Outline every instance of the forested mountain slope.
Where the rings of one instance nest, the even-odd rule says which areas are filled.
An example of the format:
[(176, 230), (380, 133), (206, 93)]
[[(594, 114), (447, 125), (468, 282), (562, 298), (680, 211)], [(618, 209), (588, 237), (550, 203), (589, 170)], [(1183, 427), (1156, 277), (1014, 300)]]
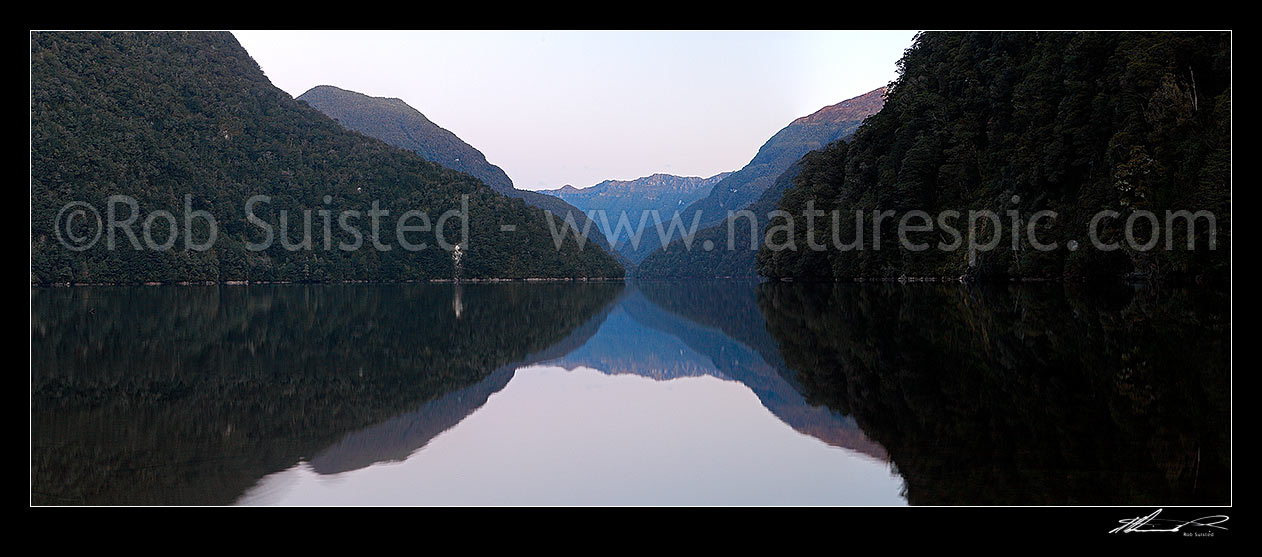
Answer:
[[(111, 283), (254, 280), (299, 281), (350, 280), (420, 280), (453, 277), (452, 255), (440, 246), (435, 230), (404, 235), (410, 244), (427, 243), (427, 250), (409, 251), (396, 237), (398, 218), (411, 209), (426, 213), (435, 228), (442, 213), (462, 210), (462, 197), (467, 195), (468, 234), (463, 261), (464, 278), (621, 277), (624, 269), (601, 249), (578, 250), (572, 239), (557, 250), (543, 212), (494, 191), (472, 176), (445, 168), (383, 142), (349, 130), (273, 86), (237, 40), (229, 33), (39, 33), (31, 34), (31, 259), (33, 283)], [(132, 243), (126, 230), (112, 228), (116, 249), (108, 249), (108, 233), (84, 250), (69, 249), (63, 241), (92, 237), (94, 221), (86, 209), (65, 229), (68, 202), (88, 203), (108, 223), (111, 204), (119, 222), (134, 214)], [(170, 212), (178, 235), (172, 239), (165, 216), (152, 221), (147, 243), (142, 224), (159, 210)], [(374, 204), (390, 213), (378, 220), (380, 250), (374, 245), (369, 214)], [(460, 241), (461, 218), (449, 219), (444, 237), (449, 245)], [(259, 195), (269, 197), (252, 205), (253, 212), (271, 231), (247, 219), (247, 200)], [(349, 211), (360, 212), (346, 221), (360, 234), (357, 239), (338, 219)], [(135, 199), (135, 207), (108, 201), (115, 194)], [(195, 249), (210, 240), (210, 217), (218, 234), (207, 249)], [(310, 220), (311, 242), (303, 242), (305, 218)], [(190, 218), (196, 210), (211, 216)], [(415, 217), (405, 225), (421, 226)]]
[[(805, 250), (807, 229), (800, 218), (791, 236), (798, 249), (774, 249), (764, 244), (757, 260), (763, 276), (826, 279), (924, 277), (1084, 279), (1095, 277), (1140, 278), (1226, 276), (1229, 262), (1231, 157), (1231, 36), (1225, 33), (953, 33), (921, 33), (900, 62), (900, 76), (889, 93), (884, 109), (868, 120), (849, 143), (837, 143), (803, 164), (802, 177), (782, 196), (778, 207), (797, 217), (812, 201), (816, 210), (837, 213), (840, 246), (854, 241), (857, 227), (867, 232), (862, 249)], [(969, 255), (966, 249), (948, 249), (953, 239), (941, 225), (926, 231), (907, 230), (908, 244), (929, 246), (921, 252), (901, 248), (897, 220), (919, 209), (936, 219), (946, 210), (964, 215), (953, 223), (964, 244), (986, 245), (997, 232), (1002, 237), (993, 248)], [(974, 236), (968, 234), (968, 212), (987, 210), (1003, 216), (998, 229), (981, 217)], [(827, 242), (835, 228), (831, 218), (817, 218), (813, 236)], [(1215, 222), (1201, 216), (1192, 222), (1194, 247), (1188, 248), (1188, 220), (1177, 213), (1207, 211)], [(873, 210), (894, 211), (895, 217), (883, 220), (877, 244), (871, 217)], [(1033, 230), (1041, 250), (1029, 240), (1029, 223), (1038, 211), (1054, 211), (1054, 216), (1037, 220)], [(1092, 220), (1103, 214), (1094, 230), (1103, 250), (1090, 241)], [(1134, 242), (1126, 240), (1126, 219), (1139, 214), (1131, 230)], [(1018, 227), (1011, 226), (1010, 210), (1018, 214)], [(1015, 248), (1009, 238), (1014, 229), (1019, 233)], [(785, 236), (767, 239), (783, 247)]]

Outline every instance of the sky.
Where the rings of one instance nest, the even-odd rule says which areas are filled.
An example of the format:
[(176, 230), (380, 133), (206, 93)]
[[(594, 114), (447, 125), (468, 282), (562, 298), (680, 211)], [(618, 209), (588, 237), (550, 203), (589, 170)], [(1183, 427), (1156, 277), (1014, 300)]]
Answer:
[(607, 179), (627, 180), (656, 173), (706, 177), (745, 166), (767, 139), (796, 118), (887, 84), (897, 76), (896, 63), (913, 39), (915, 31), (695, 31), (474, 31), (233, 31), (275, 86), (296, 97), (316, 85), (332, 85), (373, 96), (400, 98), (483, 153), (490, 162), (503, 168), (519, 189), (539, 190), (571, 185), (584, 188)]

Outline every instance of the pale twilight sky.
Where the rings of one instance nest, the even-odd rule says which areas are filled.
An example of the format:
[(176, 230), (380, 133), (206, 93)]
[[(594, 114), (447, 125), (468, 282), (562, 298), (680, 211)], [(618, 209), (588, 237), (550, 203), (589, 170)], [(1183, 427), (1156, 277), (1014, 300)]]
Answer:
[(896, 77), (896, 63), (911, 42), (915, 31), (674, 32), (670, 31), (435, 32), (233, 31), (275, 86), (296, 97), (315, 85), (328, 84), (374, 96), (400, 98), (483, 153), (491, 163), (501, 166), (519, 189), (557, 188), (568, 183), (583, 188), (607, 179), (630, 179), (658, 172), (689, 176), (707, 176), (744, 167), (767, 139), (794, 119), (889, 83)]

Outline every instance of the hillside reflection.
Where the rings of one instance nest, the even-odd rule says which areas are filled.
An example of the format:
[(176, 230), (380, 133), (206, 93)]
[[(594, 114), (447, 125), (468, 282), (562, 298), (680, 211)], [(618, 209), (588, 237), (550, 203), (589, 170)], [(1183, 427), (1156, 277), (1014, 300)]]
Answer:
[(410, 285), (289, 285), (283, 286), (37, 289), (32, 291), (32, 502), (36, 504), (228, 504), (262, 476), (310, 458), (351, 432), (386, 421), (450, 392), (472, 386), (508, 365), (562, 343), (615, 297), (624, 286), (617, 283), (582, 284)]
[[(1120, 289), (1083, 291), (1048, 285), (974, 288), (957, 285), (817, 285), (698, 281), (621, 283), (333, 285), (38, 289), (32, 290), (32, 499), (35, 504), (230, 504), (278, 473), (300, 469), (320, 478), (412, 459), (440, 435), (452, 432), (529, 369), (594, 370), (603, 374), (747, 389), (752, 395), (731, 415), (772, 417), (787, 426), (769, 444), (790, 438), (867, 462), (868, 469), (894, 470), (910, 504), (1080, 505), (1226, 504), (1230, 502), (1230, 334), (1228, 297), (1189, 290)], [(536, 392), (540, 401), (561, 406), (589, 391)], [(645, 462), (667, 461), (671, 455), (643, 455)], [(696, 405), (712, 393), (701, 390)]]
[(1226, 294), (1122, 288), (1099, 291), (1077, 291), (1059, 286), (1002, 287), (766, 284), (759, 288), (759, 304), (790, 368), (794, 369), (807, 399), (852, 416), (869, 436), (885, 447), (905, 482), (908, 501), (913, 504), (960, 505), (1177, 505), (1230, 503), (1230, 355), (1229, 301)]
[[(706, 376), (739, 383), (751, 390), (770, 413), (799, 432), (831, 444), (884, 461), (884, 450), (865, 436), (854, 421), (830, 409), (808, 403), (782, 374), (786, 372), (762, 323), (756, 304), (754, 283), (735, 283), (722, 290), (686, 283), (630, 284), (613, 303), (594, 315), (565, 340), (495, 371), (477, 384), (449, 392), (415, 410), (351, 434), (317, 454), (309, 465), (317, 474), (337, 474), (388, 461), (402, 461), (477, 410), (512, 381), (518, 368), (533, 364), (557, 366), (571, 370), (583, 367), (611, 375), (635, 375), (659, 381)], [(761, 353), (716, 327), (721, 324), (729, 330), (741, 330), (770, 353)], [(734, 320), (732, 315), (704, 314), (704, 309), (736, 308), (757, 321)], [(663, 306), (680, 310), (693, 307), (688, 314), (674, 313)], [(740, 295), (737, 301), (730, 298), (732, 292)], [(768, 363), (767, 359), (780, 363), (780, 367)], [(713, 298), (718, 292), (726, 299)]]

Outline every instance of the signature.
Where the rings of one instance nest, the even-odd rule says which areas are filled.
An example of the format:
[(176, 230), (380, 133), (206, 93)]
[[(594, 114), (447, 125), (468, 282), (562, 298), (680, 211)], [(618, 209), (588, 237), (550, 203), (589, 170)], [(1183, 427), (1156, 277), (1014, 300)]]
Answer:
[(1214, 515), (1186, 521), (1157, 518), (1164, 509), (1159, 509), (1146, 516), (1123, 519), (1119, 520), (1120, 526), (1110, 531), (1109, 534), (1120, 533), (1145, 532), (1178, 532), (1185, 527), (1200, 527), (1227, 530), (1227, 527), (1219, 526), (1230, 518), (1225, 515)]

